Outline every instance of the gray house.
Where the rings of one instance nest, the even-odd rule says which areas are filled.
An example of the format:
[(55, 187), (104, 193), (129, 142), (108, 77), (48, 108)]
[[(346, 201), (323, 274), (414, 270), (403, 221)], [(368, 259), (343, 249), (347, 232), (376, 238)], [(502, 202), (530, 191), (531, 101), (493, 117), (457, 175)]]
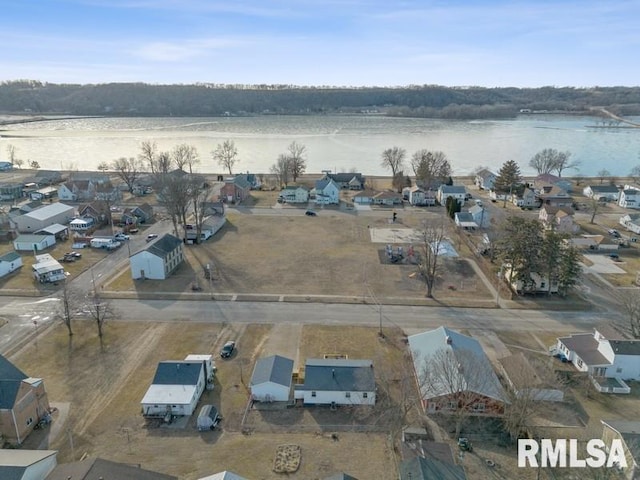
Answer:
[(251, 398), (256, 401), (264, 402), (281, 401), (288, 401), (290, 396), (292, 381), (292, 375), (294, 362), (290, 359), (276, 355), (267, 357), (257, 360), (250, 383), (251, 394)]

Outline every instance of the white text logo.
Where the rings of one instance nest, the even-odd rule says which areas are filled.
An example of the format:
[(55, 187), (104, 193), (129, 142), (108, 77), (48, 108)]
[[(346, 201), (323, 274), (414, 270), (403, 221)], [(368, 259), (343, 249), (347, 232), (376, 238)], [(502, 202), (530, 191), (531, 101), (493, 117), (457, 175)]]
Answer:
[[(518, 444), (518, 467), (561, 467), (580, 468), (589, 467), (596, 468), (605, 467), (609, 468), (613, 467), (626, 468), (627, 464), (621, 439), (613, 439), (608, 447), (602, 440), (594, 439), (588, 441), (584, 453), (579, 452), (578, 439), (559, 439), (554, 441), (550, 439), (543, 439), (539, 441), (531, 439), (519, 439)], [(541, 459), (538, 461), (538, 454)]]

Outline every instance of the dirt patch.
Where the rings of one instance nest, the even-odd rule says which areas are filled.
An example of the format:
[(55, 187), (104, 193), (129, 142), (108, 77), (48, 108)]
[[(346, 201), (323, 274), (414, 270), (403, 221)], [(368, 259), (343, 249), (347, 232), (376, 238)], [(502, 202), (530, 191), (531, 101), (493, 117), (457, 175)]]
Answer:
[(296, 472), (299, 469), (302, 455), (301, 449), (299, 445), (279, 445), (276, 449), (273, 470), (277, 473), (284, 473), (288, 474)]

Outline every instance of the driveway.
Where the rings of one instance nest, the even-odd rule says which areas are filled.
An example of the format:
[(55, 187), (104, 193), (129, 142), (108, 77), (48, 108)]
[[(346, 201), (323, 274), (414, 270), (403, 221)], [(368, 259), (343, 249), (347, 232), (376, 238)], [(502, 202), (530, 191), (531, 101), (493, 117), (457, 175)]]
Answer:
[(626, 272), (615, 264), (615, 262), (606, 255), (583, 255), (594, 264), (590, 266), (584, 266), (585, 273), (593, 272), (601, 274), (625, 274)]

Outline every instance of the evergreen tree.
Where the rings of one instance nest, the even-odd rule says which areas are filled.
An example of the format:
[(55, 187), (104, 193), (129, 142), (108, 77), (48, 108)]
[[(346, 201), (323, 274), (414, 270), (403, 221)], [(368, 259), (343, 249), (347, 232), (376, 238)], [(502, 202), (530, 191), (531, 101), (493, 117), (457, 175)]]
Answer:
[(506, 194), (510, 193), (516, 186), (522, 183), (522, 178), (520, 168), (516, 162), (510, 159), (509, 161), (505, 162), (500, 169), (494, 184), (494, 188), (497, 193)]

